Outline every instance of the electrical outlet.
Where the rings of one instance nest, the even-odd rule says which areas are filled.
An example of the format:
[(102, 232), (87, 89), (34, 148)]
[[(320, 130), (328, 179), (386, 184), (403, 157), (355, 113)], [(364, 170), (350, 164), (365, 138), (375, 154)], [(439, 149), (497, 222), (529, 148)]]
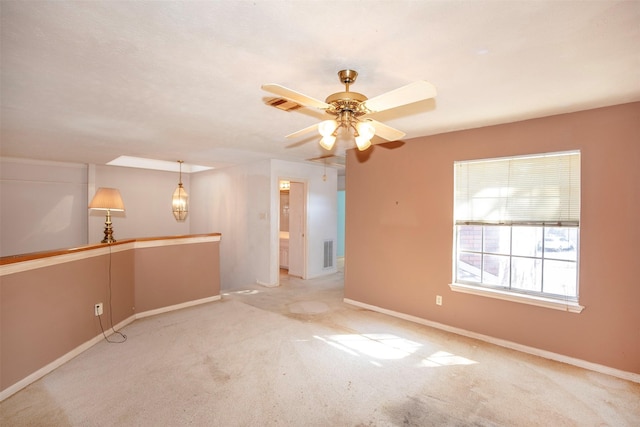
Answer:
[(95, 316), (99, 316), (103, 314), (103, 303), (96, 303), (94, 307), (94, 312)]
[(437, 305), (441, 306), (443, 302), (442, 300), (442, 296), (438, 295), (436, 297), (436, 305)]

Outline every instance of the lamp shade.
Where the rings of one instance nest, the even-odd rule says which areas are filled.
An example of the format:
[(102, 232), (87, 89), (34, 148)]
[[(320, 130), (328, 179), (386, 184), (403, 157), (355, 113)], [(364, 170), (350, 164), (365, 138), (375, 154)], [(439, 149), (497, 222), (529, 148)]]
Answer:
[(103, 210), (124, 211), (125, 209), (119, 190), (114, 188), (108, 188), (100, 187), (96, 192), (88, 207), (91, 209), (99, 210)]
[(124, 211), (125, 209), (119, 190), (112, 188), (99, 187), (88, 207), (94, 210), (106, 210), (106, 216), (103, 243), (113, 243), (117, 241), (113, 237), (113, 231), (111, 219), (111, 211)]

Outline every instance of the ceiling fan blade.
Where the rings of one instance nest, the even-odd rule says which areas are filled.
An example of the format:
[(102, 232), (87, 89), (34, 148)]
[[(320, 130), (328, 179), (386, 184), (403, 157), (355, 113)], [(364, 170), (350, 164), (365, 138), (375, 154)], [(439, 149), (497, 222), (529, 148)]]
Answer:
[(370, 122), (374, 127), (376, 131), (375, 134), (380, 137), (389, 141), (394, 141), (398, 140), (402, 138), (406, 135), (405, 133), (382, 123), (371, 119), (366, 119), (366, 121)]
[(299, 140), (286, 145), (285, 148), (288, 149), (300, 147), (313, 141), (313, 139), (311, 138), (307, 138), (305, 139)]
[(318, 126), (317, 122), (316, 124), (313, 125), (302, 129), (298, 131), (288, 135), (286, 135), (286, 138), (296, 138), (312, 131), (317, 130)]
[(327, 103), (308, 96), (277, 84), (265, 84), (260, 87), (266, 91), (280, 96), (295, 102), (306, 107), (312, 107), (321, 109), (325, 109), (329, 107)]
[(373, 113), (387, 110), (419, 101), (435, 97), (437, 93), (435, 86), (428, 82), (424, 81), (417, 81), (410, 84), (380, 95), (365, 101), (365, 107)]

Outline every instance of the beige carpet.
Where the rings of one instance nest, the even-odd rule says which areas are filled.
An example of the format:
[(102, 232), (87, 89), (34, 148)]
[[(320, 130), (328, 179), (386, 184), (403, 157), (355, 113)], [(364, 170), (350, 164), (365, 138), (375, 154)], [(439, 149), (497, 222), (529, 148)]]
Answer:
[(343, 304), (341, 273), (316, 280), (285, 279), (279, 288), (252, 286), (224, 294), (221, 301), (140, 320), (123, 329), (129, 339), (123, 344), (101, 343), (0, 404), (2, 426), (446, 426), (640, 426), (640, 384), (527, 355)]

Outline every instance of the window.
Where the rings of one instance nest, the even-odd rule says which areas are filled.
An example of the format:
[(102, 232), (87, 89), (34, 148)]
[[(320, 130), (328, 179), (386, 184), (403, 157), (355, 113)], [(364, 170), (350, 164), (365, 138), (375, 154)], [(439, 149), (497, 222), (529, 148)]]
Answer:
[(582, 311), (578, 304), (579, 221), (580, 213), (580, 152), (564, 152), (531, 156), (455, 162), (455, 207), (454, 282), (451, 289), (563, 309), (572, 306), (571, 311)]

